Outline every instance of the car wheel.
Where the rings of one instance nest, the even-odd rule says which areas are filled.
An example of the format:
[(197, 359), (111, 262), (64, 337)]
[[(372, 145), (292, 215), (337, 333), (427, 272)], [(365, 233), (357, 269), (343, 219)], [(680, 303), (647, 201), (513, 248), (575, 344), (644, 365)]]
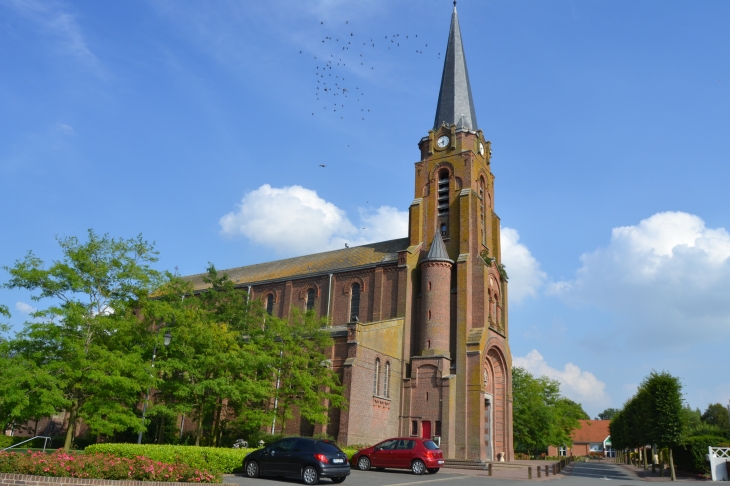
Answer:
[(412, 462), (411, 467), (412, 472), (417, 475), (422, 475), (425, 471), (426, 470), (424, 462), (419, 459), (417, 459)]
[(249, 461), (246, 465), (245, 470), (247, 477), (254, 478), (258, 477), (260, 473), (259, 467), (257, 463), (254, 461)]
[(439, 468), (429, 468), (428, 470), (429, 474), (436, 474), (439, 470)]
[(371, 466), (371, 463), (368, 457), (363, 456), (358, 459), (357, 464), (359, 470), (365, 471), (370, 470)]
[(315, 485), (319, 483), (319, 475), (316, 469), (312, 466), (306, 466), (303, 471), (302, 476), (305, 484), (310, 485)]
[(330, 479), (332, 480), (332, 482), (336, 484), (342, 483), (346, 478), (344, 477), (334, 477)]

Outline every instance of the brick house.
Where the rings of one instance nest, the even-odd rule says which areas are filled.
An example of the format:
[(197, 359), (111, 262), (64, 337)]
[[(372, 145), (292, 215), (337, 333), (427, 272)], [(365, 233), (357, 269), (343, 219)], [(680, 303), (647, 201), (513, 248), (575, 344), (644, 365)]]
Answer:
[[(332, 366), (340, 376), (349, 405), (346, 411), (332, 410), (327, 426), (314, 426), (296, 418), (287, 422), (285, 433), (304, 435), (326, 433), (344, 444), (371, 444), (392, 436), (438, 437), (448, 459), (513, 460), (511, 376), (511, 356), (508, 343), (507, 278), (501, 263), (500, 220), (494, 211), (494, 179), (490, 165), (490, 145), (477, 125), (457, 14), (454, 6), (435, 120), (427, 134), (419, 141), (419, 159), (414, 165), (414, 199), (410, 206), (408, 234), (404, 238), (224, 270), (249, 297), (261, 300), (268, 313), (285, 319), (294, 308), (310, 310), (329, 319), (334, 345), (331, 351)], [(203, 274), (188, 277), (200, 291), (204, 289)]]
[(606, 457), (614, 457), (614, 451), (611, 445), (609, 428), (610, 420), (579, 420), (581, 427), (573, 431), (571, 435), (573, 443), (572, 447), (560, 446), (548, 446), (548, 455), (553, 456), (586, 456), (592, 454), (600, 454)]

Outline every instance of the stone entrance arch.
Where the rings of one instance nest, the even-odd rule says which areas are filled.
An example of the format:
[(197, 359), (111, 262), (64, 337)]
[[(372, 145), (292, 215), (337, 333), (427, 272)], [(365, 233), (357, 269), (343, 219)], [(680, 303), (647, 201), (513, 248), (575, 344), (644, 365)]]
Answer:
[(511, 454), (508, 435), (509, 421), (509, 408), (507, 398), (509, 385), (507, 364), (503, 352), (499, 347), (494, 346), (489, 348), (486, 357), (485, 369), (488, 375), (489, 381), (485, 393), (490, 395), (489, 408), (491, 422), (489, 426), (491, 439), (492, 459), (497, 461), (510, 459)]

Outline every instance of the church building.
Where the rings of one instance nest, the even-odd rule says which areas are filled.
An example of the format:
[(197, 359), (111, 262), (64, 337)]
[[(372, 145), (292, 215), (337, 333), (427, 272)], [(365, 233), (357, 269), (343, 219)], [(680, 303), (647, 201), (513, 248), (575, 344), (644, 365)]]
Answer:
[[(330, 321), (329, 331), (334, 340), (330, 359), (344, 386), (348, 410), (331, 410), (327, 426), (314, 426), (303, 420), (287, 420), (285, 433), (295, 435), (328, 434), (343, 444), (373, 444), (389, 437), (412, 436), (438, 439), (446, 458), (466, 460), (513, 461), (511, 362), (509, 343), (507, 275), (501, 261), (500, 220), (495, 211), (494, 177), (490, 165), (490, 143), (478, 127), (456, 8), (454, 6), (435, 118), (424, 137), (418, 141), (418, 160), (414, 165), (414, 198), (410, 206), (408, 234), (399, 239), (224, 270), (251, 298), (260, 299), (268, 313), (285, 319), (294, 308), (313, 311)], [(203, 274), (189, 277), (198, 289), (204, 289)]]

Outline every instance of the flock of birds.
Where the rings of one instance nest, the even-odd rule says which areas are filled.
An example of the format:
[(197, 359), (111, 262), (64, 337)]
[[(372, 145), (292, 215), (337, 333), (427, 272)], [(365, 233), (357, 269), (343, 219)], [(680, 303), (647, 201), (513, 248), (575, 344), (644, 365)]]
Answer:
[[(419, 39), (417, 35), (405, 35), (395, 34), (375, 37), (357, 35), (352, 31), (340, 36), (332, 35), (324, 35), (320, 42), (326, 49), (317, 49), (318, 55), (314, 55), (314, 73), (313, 93), (316, 102), (314, 106), (342, 121), (353, 119), (365, 121), (371, 112), (364, 90), (359, 87), (356, 78), (363, 82), (372, 76), (377, 67), (375, 62), (382, 53), (408, 50), (418, 56), (428, 52), (428, 44)], [(345, 29), (350, 30), (349, 21), (345, 20)], [(300, 54), (305, 55), (304, 50), (299, 50)], [(324, 27), (325, 23), (321, 21), (320, 26)], [(438, 60), (442, 54), (438, 52)], [(317, 111), (312, 111), (314, 117)]]

